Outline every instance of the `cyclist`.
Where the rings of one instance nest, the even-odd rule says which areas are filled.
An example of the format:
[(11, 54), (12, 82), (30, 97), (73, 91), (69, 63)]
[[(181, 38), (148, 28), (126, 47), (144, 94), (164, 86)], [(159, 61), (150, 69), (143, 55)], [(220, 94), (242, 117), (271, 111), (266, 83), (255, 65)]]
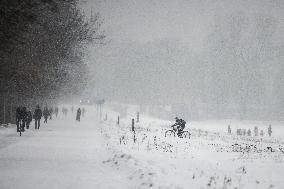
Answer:
[(186, 122), (182, 119), (179, 119), (177, 116), (175, 119), (176, 121), (174, 125), (172, 125), (173, 129), (178, 131), (177, 134), (178, 136), (182, 136), (181, 135), (185, 127)]

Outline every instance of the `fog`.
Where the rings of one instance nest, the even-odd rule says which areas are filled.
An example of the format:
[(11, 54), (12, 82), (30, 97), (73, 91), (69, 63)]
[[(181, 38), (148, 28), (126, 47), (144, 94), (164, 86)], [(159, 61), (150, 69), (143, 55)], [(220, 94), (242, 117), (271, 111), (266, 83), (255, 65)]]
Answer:
[(284, 110), (283, 68), (284, 52), (284, 1), (276, 1), (248, 0), (236, 1), (218, 0), (214, 1), (204, 0), (194, 0), (190, 1), (182, 0), (175, 1), (169, 0), (158, 1), (108, 0), (95, 1), (89, 0), (82, 3), (83, 10), (87, 13), (99, 12), (103, 20), (103, 29), (108, 39), (106, 43), (99, 48), (90, 48), (89, 62), (91, 77), (87, 93), (107, 100), (127, 103), (160, 106), (169, 105), (191, 119), (223, 119), (227, 118), (264, 120), (269, 119), (283, 120)]

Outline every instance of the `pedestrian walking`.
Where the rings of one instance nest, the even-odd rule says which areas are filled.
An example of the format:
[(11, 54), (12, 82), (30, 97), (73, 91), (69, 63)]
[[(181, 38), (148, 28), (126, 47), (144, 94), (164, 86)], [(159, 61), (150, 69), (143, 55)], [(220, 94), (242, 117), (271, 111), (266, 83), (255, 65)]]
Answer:
[(42, 110), (41, 110), (39, 105), (37, 105), (35, 110), (34, 113), (33, 118), (34, 116), (35, 124), (35, 129), (39, 129), (40, 127), (40, 122), (42, 115)]
[(76, 118), (77, 121), (80, 121), (81, 111), (80, 107), (79, 109), (78, 107)]
[(26, 124), (26, 128), (29, 129), (30, 124), (32, 120), (32, 115), (31, 111), (28, 111), (27, 114)]
[(53, 109), (52, 106), (49, 110), (50, 121), (51, 120), (52, 120)]
[(48, 118), (50, 115), (49, 111), (47, 107), (45, 107), (43, 111), (44, 121), (44, 123), (47, 123)]
[(27, 120), (27, 111), (26, 107), (23, 107), (21, 110), (21, 131), (24, 132), (25, 130), (25, 128)]
[(62, 112), (65, 116), (66, 118), (68, 110), (68, 109), (64, 107), (62, 108)]

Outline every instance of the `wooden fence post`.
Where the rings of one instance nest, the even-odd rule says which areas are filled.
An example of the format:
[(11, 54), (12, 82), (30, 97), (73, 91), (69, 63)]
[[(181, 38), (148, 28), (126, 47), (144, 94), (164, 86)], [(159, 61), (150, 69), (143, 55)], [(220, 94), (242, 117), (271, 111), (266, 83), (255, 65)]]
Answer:
[(134, 119), (132, 119), (132, 126), (131, 131), (135, 132), (133, 131), (135, 131), (134, 128)]
[(133, 141), (135, 144), (136, 140), (136, 135), (134, 127), (134, 123), (135, 121), (132, 117), (132, 129), (131, 129), (133, 133)]

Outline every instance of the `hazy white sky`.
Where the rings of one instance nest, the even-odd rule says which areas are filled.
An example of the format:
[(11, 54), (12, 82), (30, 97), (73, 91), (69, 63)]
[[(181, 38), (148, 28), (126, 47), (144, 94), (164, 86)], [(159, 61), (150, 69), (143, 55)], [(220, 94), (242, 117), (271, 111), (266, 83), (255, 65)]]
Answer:
[[(251, 27), (255, 26), (257, 17), (273, 18), (277, 21), (274, 35), (278, 37), (273, 38), (281, 44), (284, 40), (284, 0), (82, 0), (86, 2), (82, 6), (88, 15), (92, 9), (95, 12), (99, 12), (104, 21), (103, 28), (107, 37), (111, 42), (101, 48), (93, 48), (94, 52), (90, 53), (90, 60), (94, 84), (90, 88), (101, 96), (123, 100), (127, 100), (131, 99), (138, 100), (152, 101), (160, 99), (187, 100), (191, 93), (195, 90), (196, 97), (200, 93), (206, 93), (202, 90), (207, 86), (211, 86), (211, 80), (208, 74), (212, 72), (211, 68), (212, 58), (207, 51), (209, 49), (208, 42), (209, 35), (217, 40), (227, 39), (222, 36), (228, 34), (228, 29), (214, 30), (214, 25), (221, 26), (225, 23), (235, 23), (226, 21), (231, 15), (244, 15), (249, 21)], [(235, 59), (227, 60), (220, 58), (217, 62), (234, 64)], [(248, 29), (249, 36), (255, 39), (252, 29)], [(221, 31), (216, 36), (214, 31)], [(228, 87), (235, 81), (230, 81)], [(238, 26), (233, 26), (232, 28), (238, 28)], [(231, 70), (233, 74), (235, 70)]]

